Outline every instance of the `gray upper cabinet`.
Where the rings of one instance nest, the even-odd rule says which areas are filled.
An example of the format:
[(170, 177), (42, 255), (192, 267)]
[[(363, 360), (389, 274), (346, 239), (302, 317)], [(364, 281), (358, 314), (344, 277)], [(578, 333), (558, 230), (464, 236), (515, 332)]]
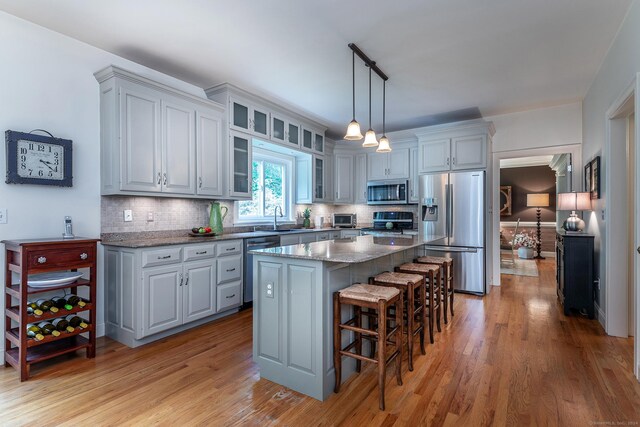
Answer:
[(326, 196), (325, 177), (325, 161), (324, 157), (320, 156), (314, 156), (313, 159), (313, 201), (325, 201)]
[(354, 184), (354, 202), (358, 204), (366, 204), (367, 200), (367, 154), (357, 154), (355, 157), (355, 173), (353, 182)]
[(368, 153), (367, 158), (368, 180), (404, 179), (409, 179), (409, 149), (397, 149), (387, 153)]
[(334, 203), (339, 204), (348, 204), (354, 202), (354, 196), (353, 192), (354, 184), (354, 156), (350, 154), (335, 154), (334, 159), (335, 178), (334, 183), (335, 192)]
[(195, 168), (195, 111), (192, 105), (181, 103), (171, 100), (165, 100), (161, 101), (162, 111), (162, 191), (177, 194), (195, 194), (195, 181), (196, 177)]
[(315, 152), (321, 154), (325, 152), (325, 140), (324, 133), (314, 129), (307, 127), (302, 126), (302, 143), (301, 148), (306, 150)]
[(476, 134), (456, 136), (449, 138), (420, 139), (419, 144), (419, 173), (438, 172), (454, 170), (485, 169), (488, 163), (488, 138), (486, 133), (481, 134)]
[(269, 138), (270, 133), (269, 129), (270, 119), (270, 115), (266, 108), (242, 99), (231, 97), (229, 101), (230, 121), (229, 128), (235, 130), (248, 133), (260, 137)]
[(451, 143), (451, 166), (452, 170), (479, 169), (483, 169), (487, 167), (487, 135), (472, 135), (452, 138)]
[(223, 121), (222, 114), (214, 110), (200, 110), (196, 112), (196, 127), (197, 189), (197, 194), (204, 196), (220, 196), (224, 195), (224, 177), (223, 170), (217, 159), (224, 159), (224, 150), (222, 137), (223, 133), (222, 125)]
[(299, 147), (300, 143), (300, 125), (293, 121), (283, 116), (272, 112), (271, 117), (271, 140), (292, 147)]
[(313, 131), (309, 130), (310, 129), (303, 128), (302, 135), (302, 148), (309, 150), (313, 150), (314, 144), (314, 135)]
[(251, 137), (243, 133), (231, 131), (229, 136), (230, 140), (230, 161), (229, 170), (230, 174), (229, 179), (230, 184), (229, 195), (237, 199), (251, 199), (252, 195), (251, 188), (252, 177), (251, 176), (252, 157), (251, 144)]
[(323, 153), (324, 151), (324, 135), (323, 135), (319, 133), (315, 133), (314, 136), (314, 151), (318, 152), (319, 153)]
[[(224, 188), (220, 178), (203, 171), (203, 164), (214, 171), (225, 167), (227, 163), (223, 157), (220, 142), (222, 128), (219, 123), (211, 127), (210, 119), (220, 120), (225, 110), (221, 105), (168, 87), (114, 66), (110, 66), (94, 74), (100, 85), (101, 129), (101, 191), (103, 195), (153, 195), (187, 197), (223, 196), (220, 190)], [(213, 185), (209, 190), (198, 191), (201, 182)]]
[(418, 162), (419, 157), (418, 154), (418, 147), (410, 148), (410, 153), (409, 157), (410, 163), (409, 193), (409, 203), (419, 203), (420, 196), (419, 195), (419, 185)]
[[(162, 172), (161, 161), (162, 157), (161, 124), (161, 100), (158, 93), (145, 87), (137, 87), (124, 83), (120, 89), (119, 100), (120, 121), (121, 125), (119, 138), (121, 142), (119, 158), (110, 157), (111, 162), (120, 162), (122, 176), (120, 190), (160, 192), (162, 187), (161, 176)], [(112, 164), (102, 166), (112, 169)], [(117, 175), (112, 178), (117, 181)]]

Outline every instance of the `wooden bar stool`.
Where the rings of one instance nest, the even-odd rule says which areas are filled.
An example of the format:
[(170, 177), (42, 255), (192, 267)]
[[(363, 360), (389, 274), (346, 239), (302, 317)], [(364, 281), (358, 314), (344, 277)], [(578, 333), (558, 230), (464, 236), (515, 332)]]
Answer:
[(429, 326), (430, 342), (434, 344), (434, 319), (435, 319), (438, 331), (441, 332), (440, 317), (440, 303), (441, 299), (440, 292), (440, 277), (439, 275), (440, 269), (434, 265), (414, 263), (405, 263), (400, 266), (395, 268), (396, 272), (411, 274), (419, 274), (423, 276), (425, 280), (426, 296), (426, 309), (429, 319)]
[[(401, 371), (403, 326), (402, 318), (403, 296), (399, 289), (358, 283), (333, 293), (334, 353), (335, 383), (334, 392), (338, 394), (341, 383), (341, 376), (342, 356), (356, 358), (356, 370), (360, 372), (361, 360), (378, 364), (379, 408), (384, 411), (385, 404), (384, 400), (386, 372), (386, 368), (395, 358), (396, 366), (396, 377), (398, 385), (402, 385)], [(365, 329), (361, 327), (362, 313), (361, 308), (373, 309), (377, 310), (378, 322), (376, 329)], [(377, 359), (367, 357), (362, 354), (362, 335), (372, 338), (378, 342), (378, 354)], [(354, 317), (344, 323), (341, 322), (341, 307), (343, 303), (354, 307)], [(342, 349), (342, 330), (352, 331), (355, 335), (355, 340)], [(387, 309), (395, 305), (395, 319), (394, 326), (387, 331)], [(391, 355), (387, 356), (387, 344), (393, 344), (396, 348)], [(393, 342), (388, 338), (394, 337)], [(350, 351), (355, 348), (355, 353)]]
[(447, 306), (452, 317), (454, 316), (454, 311), (453, 307), (454, 303), (453, 272), (453, 259), (448, 257), (423, 256), (417, 259), (416, 262), (420, 263), (438, 265), (441, 269), (441, 282), (443, 299), (444, 323), (448, 324)]
[[(424, 343), (424, 337), (426, 322), (426, 311), (425, 307), (426, 295), (424, 281), (424, 276), (417, 274), (410, 274), (395, 272), (385, 272), (369, 279), (370, 284), (378, 286), (386, 286), (396, 288), (402, 292), (404, 300), (404, 315), (406, 318), (405, 331), (407, 335), (408, 363), (409, 371), (413, 371), (413, 346), (414, 336), (419, 334), (421, 354), (426, 354)], [(416, 316), (418, 319), (416, 323)]]

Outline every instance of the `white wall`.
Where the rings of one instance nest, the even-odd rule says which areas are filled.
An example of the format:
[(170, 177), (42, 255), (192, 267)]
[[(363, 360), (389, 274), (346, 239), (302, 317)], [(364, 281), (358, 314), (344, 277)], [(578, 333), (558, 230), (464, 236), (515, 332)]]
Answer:
[(582, 140), (582, 107), (580, 102), (575, 103), (494, 116), (484, 118), (488, 121), (493, 121), (496, 131), (493, 140), (493, 152), (499, 152), (549, 147), (563, 145), (580, 144)]
[[(0, 69), (0, 130), (29, 131), (38, 128), (45, 129), (59, 137), (73, 140), (73, 168), (74, 184), (72, 188), (61, 188), (25, 185), (10, 185), (0, 182), (0, 207), (8, 209), (8, 224), (0, 226), (0, 240), (62, 236), (64, 215), (73, 216), (75, 235), (99, 238), (100, 226), (99, 86), (92, 73), (108, 65), (113, 64), (205, 98), (203, 90), (78, 41), (0, 12), (0, 55), (2, 62)], [(0, 163), (4, 176), (6, 161), (4, 148), (0, 152)], [(98, 311), (98, 330), (104, 330), (103, 312)], [(102, 300), (102, 282), (100, 279), (98, 290), (99, 306)], [(4, 245), (1, 246), (0, 262), (4, 265)], [(4, 268), (1, 273), (4, 284)]]
[(614, 102), (633, 81), (640, 70), (640, 2), (635, 1), (632, 5), (618, 34), (606, 56), (597, 75), (588, 91), (583, 103), (583, 134), (584, 138), (583, 153), (583, 165), (596, 156), (601, 155), (601, 198), (593, 204), (594, 211), (586, 219), (588, 232), (596, 235), (596, 263), (601, 282), (598, 302), (601, 310), (605, 310), (606, 303), (605, 298), (607, 254), (604, 245), (607, 230), (605, 221), (602, 217), (603, 210), (608, 217), (607, 209), (616, 209), (616, 206), (608, 206), (605, 178), (607, 171), (625, 167), (626, 160), (623, 155), (607, 159), (605, 143), (606, 139), (607, 111)]

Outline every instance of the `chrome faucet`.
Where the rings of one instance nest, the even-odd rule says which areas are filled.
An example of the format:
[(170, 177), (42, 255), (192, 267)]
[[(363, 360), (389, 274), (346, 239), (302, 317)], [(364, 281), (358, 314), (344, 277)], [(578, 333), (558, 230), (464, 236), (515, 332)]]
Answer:
[(274, 223), (273, 227), (274, 231), (278, 230), (277, 217), (277, 212), (279, 208), (280, 210), (280, 217), (282, 217), (283, 216), (282, 209), (280, 206), (276, 206), (274, 210)]

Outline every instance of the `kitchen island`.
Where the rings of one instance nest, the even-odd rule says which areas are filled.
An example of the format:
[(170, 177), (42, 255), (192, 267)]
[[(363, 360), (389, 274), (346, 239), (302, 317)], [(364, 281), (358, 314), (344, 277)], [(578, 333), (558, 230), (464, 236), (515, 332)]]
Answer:
[[(393, 271), (394, 267), (423, 255), (423, 246), (442, 237), (435, 236), (424, 239), (417, 236), (376, 237), (371, 235), (358, 237), (264, 249), (253, 251), (254, 312), (253, 317), (253, 357), (260, 369), (261, 377), (285, 386), (320, 400), (327, 398), (334, 388), (333, 347), (333, 315), (332, 296), (334, 292), (358, 282), (367, 282), (370, 277), (385, 271)], [(343, 381), (355, 372), (355, 359), (344, 359), (342, 370)], [(351, 310), (346, 306), (341, 317), (346, 321), (351, 315)], [(352, 337), (343, 333), (343, 347), (352, 341)]]

